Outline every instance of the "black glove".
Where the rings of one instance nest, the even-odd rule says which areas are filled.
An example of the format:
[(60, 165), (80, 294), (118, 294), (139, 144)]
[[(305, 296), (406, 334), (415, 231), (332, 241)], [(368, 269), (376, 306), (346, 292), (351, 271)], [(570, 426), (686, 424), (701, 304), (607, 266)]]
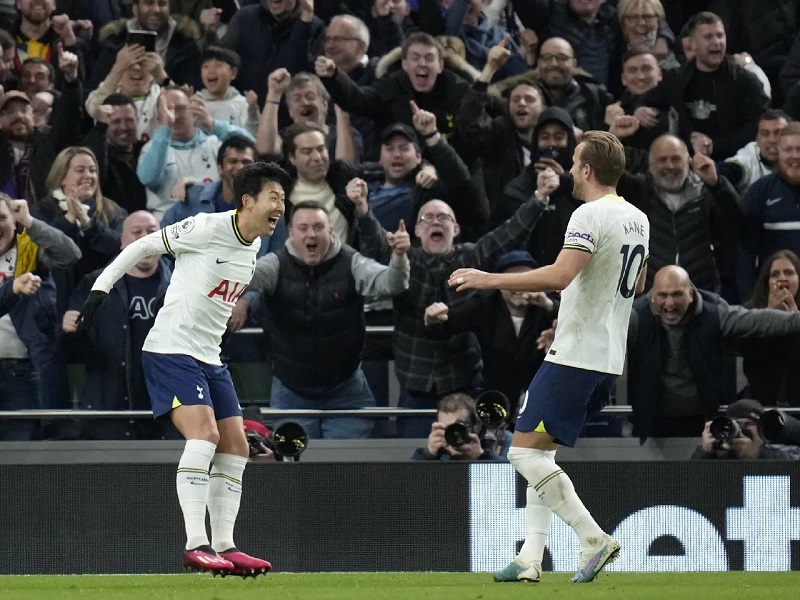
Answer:
[(78, 332), (83, 333), (90, 334), (92, 329), (95, 325), (95, 321), (98, 310), (108, 301), (108, 294), (102, 291), (92, 290), (86, 300), (82, 310), (77, 319), (77, 324)]

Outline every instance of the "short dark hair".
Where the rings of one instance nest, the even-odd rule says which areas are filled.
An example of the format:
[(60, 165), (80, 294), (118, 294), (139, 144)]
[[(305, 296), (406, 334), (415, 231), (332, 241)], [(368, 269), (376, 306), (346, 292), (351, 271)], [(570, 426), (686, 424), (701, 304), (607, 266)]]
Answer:
[(240, 135), (233, 135), (225, 140), (220, 147), (217, 154), (217, 165), (222, 165), (224, 160), (225, 152), (230, 148), (238, 151), (243, 152), (248, 148), (252, 150), (254, 158), (258, 155), (255, 144), (252, 140)]
[(241, 65), (241, 59), (238, 53), (229, 49), (217, 46), (209, 46), (201, 55), (201, 65), (210, 60), (218, 60), (227, 64), (232, 68), (239, 69)]
[(405, 58), (411, 45), (423, 45), (435, 47), (439, 55), (440, 60), (444, 58), (444, 49), (441, 43), (435, 38), (427, 33), (418, 31), (411, 34), (406, 38), (401, 47), (401, 57)]
[(579, 160), (581, 165), (589, 165), (592, 169), (598, 184), (605, 186), (615, 186), (625, 168), (626, 162), (625, 150), (618, 138), (609, 132), (601, 131), (587, 131), (581, 139), (582, 148)]
[(52, 64), (48, 61), (42, 58), (34, 57), (29, 57), (22, 63), (21, 70), (28, 65), (43, 65), (47, 67), (49, 75), (48, 76), (50, 82), (54, 84), (55, 78), (55, 70)]
[(135, 104), (132, 98), (122, 93), (115, 93), (106, 97), (102, 102), (103, 105), (118, 106), (124, 106), (129, 105), (135, 108)]
[(773, 108), (768, 108), (763, 112), (759, 118), (759, 122), (764, 121), (771, 121), (778, 120), (782, 118), (786, 120), (787, 124), (792, 122), (792, 118), (788, 114), (782, 110)]
[(275, 182), (282, 186), (284, 190), (288, 189), (291, 180), (287, 172), (274, 162), (258, 162), (244, 167), (234, 176), (233, 182), (234, 202), (237, 209), (241, 209), (243, 204), (242, 199), (243, 195), (249, 195), (253, 197), (257, 197), (263, 189), (265, 185), (271, 182)]
[(330, 212), (323, 204), (318, 201), (312, 200), (306, 200), (294, 204), (290, 213), (287, 226), (291, 226), (292, 221), (295, 214), (298, 210), (318, 210), (324, 212), (328, 216), (330, 216)]
[(285, 130), (282, 137), (283, 139), (283, 145), (286, 156), (292, 156), (296, 151), (295, 139), (300, 135), (311, 132), (318, 132), (322, 134), (327, 144), (327, 136), (322, 128), (315, 124), (306, 122), (294, 123)]
[(700, 11), (702, 12), (695, 13), (688, 21), (685, 28), (689, 35), (693, 35), (697, 27), (703, 25), (713, 25), (718, 23), (722, 23), (722, 19), (715, 13), (708, 11)]
[(646, 55), (653, 56), (658, 63), (658, 60), (652, 52), (645, 50), (634, 48), (625, 51), (623, 55), (622, 54), (621, 65), (623, 66), (630, 60), (637, 57)]

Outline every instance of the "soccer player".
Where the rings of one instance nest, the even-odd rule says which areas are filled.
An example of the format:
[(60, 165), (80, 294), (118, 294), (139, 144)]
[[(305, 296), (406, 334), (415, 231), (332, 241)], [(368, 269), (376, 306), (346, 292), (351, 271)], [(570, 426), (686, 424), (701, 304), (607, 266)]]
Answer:
[(581, 543), (581, 565), (570, 581), (580, 583), (592, 581), (608, 561), (617, 557), (621, 546), (598, 526), (577, 495), (570, 479), (554, 461), (558, 445), (574, 446), (586, 418), (598, 412), (608, 400), (608, 392), (623, 369), (628, 325), (634, 294), (644, 290), (649, 240), (649, 224), (646, 215), (616, 195), (615, 186), (625, 166), (625, 153), (619, 140), (609, 133), (593, 131), (586, 133), (575, 150), (571, 172), (574, 182), (574, 197), (586, 202), (573, 213), (567, 228), (564, 245), (554, 264), (525, 273), (492, 274), (470, 269), (454, 270), (448, 284), (460, 291), (467, 289), (497, 289), (525, 292), (562, 290), (559, 320), (554, 342), (522, 402), (508, 459), (527, 481), (526, 540), (517, 557), (505, 568), (493, 574), (497, 581), (539, 581), (541, 564), (552, 512), (573, 528)]
[[(243, 474), (249, 453), (243, 425), (242, 413), (227, 366), (220, 362), (220, 343), (235, 303), (245, 291), (254, 272), (261, 235), (271, 235), (284, 210), (284, 189), (290, 179), (285, 171), (273, 163), (257, 163), (244, 167), (233, 179), (236, 210), (211, 214), (198, 214), (146, 236), (128, 245), (97, 279), (78, 319), (82, 326), (91, 328), (114, 283), (145, 256), (169, 254), (175, 256), (175, 268), (161, 308), (143, 346), (142, 363), (155, 419), (167, 415), (187, 441), (177, 469), (177, 492), (185, 523), (187, 542), (182, 561), (186, 569), (254, 577), (271, 569), (270, 563), (237, 551), (233, 541), (233, 531), (240, 504)], [(210, 515), (211, 545), (208, 540), (205, 522), (206, 509)]]

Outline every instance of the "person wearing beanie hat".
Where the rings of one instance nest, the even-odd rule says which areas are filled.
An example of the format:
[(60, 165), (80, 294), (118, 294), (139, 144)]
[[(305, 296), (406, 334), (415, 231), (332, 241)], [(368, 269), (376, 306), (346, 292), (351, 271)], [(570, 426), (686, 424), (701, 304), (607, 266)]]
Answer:
[(526, 249), (541, 266), (552, 264), (560, 252), (568, 223), (573, 213), (583, 203), (572, 196), (573, 185), (568, 173), (572, 166), (572, 157), (577, 143), (572, 120), (567, 111), (558, 107), (550, 107), (542, 112), (535, 127), (531, 149), (531, 162), (520, 175), (512, 180), (504, 187), (502, 197), (495, 206), (491, 216), (490, 224), (495, 225), (505, 220), (522, 204), (533, 195), (548, 199), (548, 207), (529, 237)]
[[(503, 392), (509, 400), (509, 420), (512, 424), (516, 418), (518, 403), (545, 357), (545, 349), (538, 343), (541, 332), (550, 327), (558, 309), (558, 297), (539, 292), (533, 293), (502, 291), (497, 290), (488, 295), (482, 294), (471, 295), (466, 301), (450, 305), (440, 302), (434, 303), (427, 307), (424, 314), (424, 322), (432, 336), (440, 335), (443, 330), (455, 333), (466, 331), (474, 331), (480, 344), (483, 363), (484, 389)], [(498, 273), (519, 273), (534, 270), (539, 265), (526, 250), (513, 250), (502, 255), (497, 261), (494, 271)]]
[(711, 432), (712, 421), (707, 421), (701, 437), (701, 442), (694, 452), (691, 458), (695, 460), (704, 459), (729, 459), (752, 460), (760, 459), (783, 460), (800, 460), (800, 446), (768, 443), (762, 438), (759, 429), (759, 422), (765, 411), (760, 402), (752, 399), (742, 399), (728, 405), (725, 412), (726, 417), (737, 422), (739, 427), (739, 434), (730, 440), (723, 440), (715, 438)]

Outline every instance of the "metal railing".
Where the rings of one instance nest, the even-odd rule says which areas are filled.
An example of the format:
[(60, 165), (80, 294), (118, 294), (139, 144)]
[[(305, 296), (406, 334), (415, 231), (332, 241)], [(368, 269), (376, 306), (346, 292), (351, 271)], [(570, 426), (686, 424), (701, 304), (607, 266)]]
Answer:
[[(433, 409), (377, 408), (320, 410), (308, 409), (275, 409), (263, 407), (259, 409), (263, 417), (307, 417), (311, 418), (322, 417), (344, 417), (378, 418), (423, 416), (435, 416), (437, 411)], [(152, 412), (147, 410), (91, 410), (73, 409), (51, 410), (38, 409), (34, 410), (0, 411), (0, 418), (19, 419), (53, 419), (98, 418), (131, 419), (152, 418)], [(632, 414), (632, 407), (628, 405), (609, 405), (602, 410), (601, 414), (622, 416)], [(800, 407), (780, 408), (789, 414), (800, 414)], [(719, 413), (724, 414), (726, 407), (721, 405)]]

